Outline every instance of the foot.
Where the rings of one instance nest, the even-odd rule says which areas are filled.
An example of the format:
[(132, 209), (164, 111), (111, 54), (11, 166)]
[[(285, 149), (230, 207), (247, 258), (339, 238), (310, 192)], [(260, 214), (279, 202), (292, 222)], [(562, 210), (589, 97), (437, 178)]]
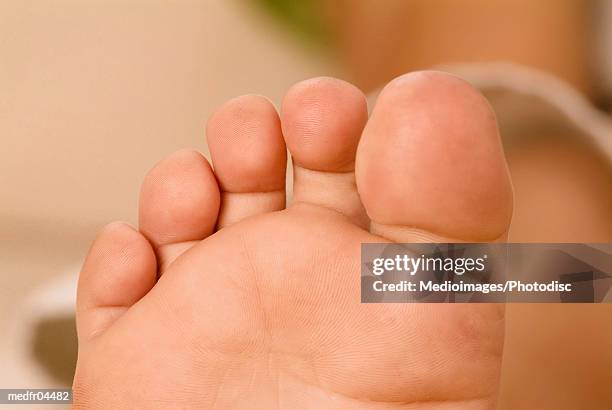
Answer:
[[(94, 243), (80, 275), (77, 309), (79, 354), (74, 386), (76, 408), (344, 409), (493, 409), (499, 382), (504, 327), (502, 306), (490, 305), (360, 304), (360, 244), (364, 242), (480, 242), (504, 240), (511, 216), (512, 191), (494, 116), (485, 99), (465, 82), (443, 73), (421, 72), (399, 77), (384, 88), (368, 121), (365, 96), (349, 83), (323, 77), (296, 84), (285, 96), (280, 117), (270, 102), (259, 96), (242, 96), (227, 103), (208, 121), (207, 136), (215, 172), (201, 154), (182, 150), (158, 164), (145, 179), (141, 193), (139, 231), (118, 222), (105, 228)], [(293, 204), (285, 206), (285, 176), (287, 147), (294, 162)]]

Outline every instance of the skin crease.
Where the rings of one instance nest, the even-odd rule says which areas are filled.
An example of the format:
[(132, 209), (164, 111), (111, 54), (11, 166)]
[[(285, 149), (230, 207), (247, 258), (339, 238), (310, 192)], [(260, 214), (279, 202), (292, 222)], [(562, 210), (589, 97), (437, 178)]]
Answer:
[[(79, 356), (74, 385), (75, 408), (181, 408), (454, 409), (493, 409), (498, 388), (503, 342), (503, 307), (492, 305), (361, 304), (359, 284), (360, 244), (364, 242), (413, 241), (434, 237), (445, 241), (460, 233), (465, 239), (504, 237), (511, 207), (511, 189), (492, 116), (484, 100), (465, 82), (441, 73), (412, 73), (390, 84), (387, 98), (380, 100), (362, 136), (365, 107), (363, 95), (352, 85), (327, 77), (300, 83), (288, 92), (279, 119), (261, 97), (247, 96), (224, 107), (212, 119), (207, 132), (217, 179), (223, 183), (202, 187), (209, 196), (172, 195), (184, 187), (208, 184), (213, 174), (202, 155), (184, 151), (159, 164), (144, 182), (139, 233), (124, 224), (103, 231), (93, 246), (80, 277), (77, 306)], [(460, 178), (468, 186), (449, 193), (470, 194), (447, 207), (459, 224), (427, 233), (441, 207), (399, 196), (404, 205), (394, 220), (376, 200), (404, 190), (414, 175), (429, 178), (429, 185), (419, 180), (417, 187), (450, 186), (443, 178), (454, 169), (431, 170), (424, 175), (399, 163), (399, 174), (391, 176), (375, 165), (405, 140), (411, 142), (411, 149), (440, 159), (459, 154), (472, 168), (457, 164), (453, 172), (487, 173), (498, 180), (480, 185), (474, 178)], [(296, 163), (296, 200), (287, 210), (279, 207), (277, 177), (267, 174), (267, 188), (244, 179), (235, 190), (236, 175), (245, 175), (238, 162), (229, 167), (230, 158), (243, 155), (232, 143), (267, 138), (267, 145), (256, 146), (252, 154), (274, 158), (281, 163), (261, 162), (260, 174), (285, 172), (282, 134)], [(416, 89), (431, 96), (426, 105), (433, 104), (445, 88), (453, 91), (453, 105), (438, 100), (438, 120), (425, 127), (416, 116), (404, 124), (401, 117), (412, 112), (428, 112), (421, 99), (403, 99)], [(475, 107), (468, 122), (477, 134), (446, 126), (447, 115), (465, 103)], [(206, 230), (217, 218), (217, 212), (195, 212), (204, 209), (218, 209), (228, 223), (209, 236)], [(466, 139), (478, 138), (484, 148), (451, 153)], [(177, 225), (177, 232), (166, 221), (186, 215), (194, 215), (193, 226)], [(365, 229), (368, 214), (372, 219), (385, 218), (374, 235)], [(319, 156), (335, 134), (346, 149), (335, 149)], [(180, 178), (160, 177), (177, 168), (191, 169)], [(236, 117), (225, 131), (215, 120)], [(487, 206), (473, 207), (478, 196), (489, 201)], [(426, 146), (425, 133), (436, 142), (437, 149)], [(357, 150), (356, 160), (351, 162), (342, 157)], [(486, 228), (477, 223), (479, 215), (487, 216)], [(299, 141), (305, 137), (310, 142), (303, 153)], [(329, 110), (345, 110), (351, 115), (332, 115)], [(259, 122), (272, 133), (262, 138)], [(185, 238), (184, 242), (167, 243), (166, 238)], [(164, 264), (154, 263), (161, 253), (166, 255)], [(167, 230), (160, 237), (146, 233)], [(425, 192), (423, 202), (436, 197)], [(258, 162), (254, 159), (248, 163), (252, 169)], [(201, 240), (192, 237), (200, 229)]]

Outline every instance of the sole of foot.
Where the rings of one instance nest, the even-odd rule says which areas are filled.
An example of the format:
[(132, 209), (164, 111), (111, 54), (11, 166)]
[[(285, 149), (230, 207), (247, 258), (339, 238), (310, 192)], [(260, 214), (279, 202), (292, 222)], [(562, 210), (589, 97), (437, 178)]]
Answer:
[[(213, 166), (198, 152), (180, 151), (157, 165), (146, 178), (141, 191), (139, 229), (116, 223), (103, 229), (93, 245), (80, 275), (77, 308), (79, 355), (74, 390), (76, 407), (153, 408), (175, 403), (180, 408), (398, 408), (493, 409), (498, 388), (503, 340), (503, 305), (360, 304), (359, 295), (360, 244), (364, 242), (483, 242), (504, 241), (512, 213), (512, 189), (494, 115), (486, 100), (465, 81), (440, 72), (416, 72), (394, 79), (383, 89), (369, 118), (364, 95), (354, 86), (333, 78), (317, 78), (296, 84), (287, 93), (279, 113), (266, 98), (249, 95), (230, 100), (211, 117), (206, 130)], [(294, 198), (289, 208), (284, 204), (287, 149), (294, 163)]]

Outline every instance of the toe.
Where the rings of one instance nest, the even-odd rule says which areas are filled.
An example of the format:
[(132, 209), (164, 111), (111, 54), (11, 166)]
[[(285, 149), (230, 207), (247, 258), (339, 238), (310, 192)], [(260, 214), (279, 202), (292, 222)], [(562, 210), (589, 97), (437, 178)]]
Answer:
[(405, 75), (391, 82), (381, 93), (364, 132), (357, 154), (357, 183), (361, 197), (372, 223), (373, 232), (401, 242), (493, 241), (505, 237), (512, 215), (512, 189), (494, 114), (486, 99), (467, 83), (453, 76), (438, 72), (417, 72)]
[(281, 132), (280, 123), (276, 110), (270, 101), (261, 96), (247, 95), (233, 99), (220, 108), (210, 119), (207, 126), (207, 139), (215, 170), (221, 189), (221, 209), (217, 227), (227, 226), (253, 215), (285, 209), (286, 148)]
[(196, 241), (206, 238), (214, 231), (220, 203), (219, 189), (214, 174), (206, 159), (198, 151), (182, 150), (173, 154), (159, 163), (148, 173), (141, 188), (139, 210), (139, 229), (151, 242), (157, 253), (161, 270)]
[(77, 326), (80, 341), (84, 341), (102, 332), (112, 324), (126, 310), (145, 295), (153, 286), (156, 280), (156, 259), (152, 247), (143, 235), (125, 223), (113, 223), (104, 228), (98, 236), (92, 246), (80, 273), (77, 294)]
[(283, 101), (281, 119), (284, 138), (292, 156), (294, 165), (294, 192), (293, 199), (295, 204), (308, 203), (327, 207), (338, 211), (347, 216), (360, 225), (367, 225), (367, 218), (356, 189), (354, 169), (355, 163), (355, 155), (360, 136), (367, 119), (367, 105), (363, 93), (353, 85), (337, 79), (323, 77), (297, 83), (289, 90)]

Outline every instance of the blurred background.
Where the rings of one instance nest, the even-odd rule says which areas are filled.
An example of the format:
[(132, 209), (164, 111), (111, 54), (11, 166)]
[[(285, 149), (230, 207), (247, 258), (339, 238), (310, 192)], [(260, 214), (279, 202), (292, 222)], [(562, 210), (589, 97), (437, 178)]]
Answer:
[[(375, 98), (376, 91), (393, 77), (408, 71), (435, 67), (462, 75), (485, 93), (497, 112), (516, 191), (516, 209), (509, 240), (516, 242), (612, 242), (612, 126), (608, 117), (612, 101), (612, 2), (591, 0), (335, 0), (0, 0), (0, 336), (0, 387), (46, 387), (70, 385), (76, 349), (71, 311), (75, 274), (98, 228), (118, 218), (135, 224), (138, 189), (145, 172), (168, 153), (187, 146), (206, 151), (203, 132), (206, 119), (223, 101), (242, 93), (262, 93), (278, 104), (285, 90), (295, 82), (312, 76), (331, 75), (351, 81)], [(612, 409), (612, 305), (510, 305), (509, 309), (500, 409)]]

